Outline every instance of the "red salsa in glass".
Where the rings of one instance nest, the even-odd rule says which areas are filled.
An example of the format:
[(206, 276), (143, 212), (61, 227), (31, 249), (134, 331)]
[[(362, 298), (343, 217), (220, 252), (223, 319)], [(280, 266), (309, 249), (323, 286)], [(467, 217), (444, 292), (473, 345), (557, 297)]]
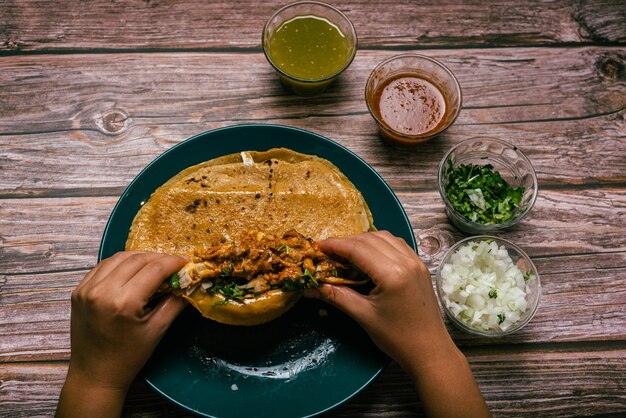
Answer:
[(391, 130), (405, 136), (423, 135), (436, 130), (446, 122), (446, 101), (444, 96), (437, 86), (428, 80), (415, 74), (398, 74), (384, 81), (374, 93), (373, 109), (378, 119)]

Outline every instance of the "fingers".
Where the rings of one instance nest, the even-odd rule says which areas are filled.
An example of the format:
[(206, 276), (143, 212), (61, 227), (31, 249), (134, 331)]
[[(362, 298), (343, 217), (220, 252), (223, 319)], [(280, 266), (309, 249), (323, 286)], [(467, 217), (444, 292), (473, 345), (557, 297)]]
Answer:
[(386, 266), (392, 266), (398, 263), (398, 255), (399, 251), (385, 239), (375, 233), (366, 233), (348, 237), (338, 238), (330, 238), (319, 243), (323, 251), (334, 253), (351, 261), (373, 280), (376, 284), (380, 277), (384, 276)]
[(130, 252), (123, 251), (117, 253), (110, 257), (101, 261), (90, 271), (86, 275), (76, 288), (75, 291), (78, 291), (88, 283), (92, 285), (96, 283), (108, 275), (112, 271), (131, 256), (134, 254), (144, 253), (145, 252), (128, 251)]
[(145, 303), (153, 295), (166, 278), (179, 270), (186, 264), (187, 260), (181, 257), (163, 254), (154, 254), (154, 257), (150, 257), (149, 261), (140, 266), (138, 264), (127, 267), (129, 272), (136, 269), (132, 276), (132, 280), (128, 280), (124, 285), (124, 290), (138, 299), (142, 299)]
[(383, 239), (399, 251), (405, 255), (410, 257), (416, 255), (416, 251), (408, 245), (405, 240), (399, 237), (395, 236), (388, 231), (382, 230), (384, 231), (377, 231), (372, 233)]
[(170, 295), (165, 298), (150, 312), (149, 325), (152, 331), (158, 336), (162, 336), (174, 320), (182, 311), (186, 307), (187, 303), (183, 298), (174, 295)]
[(162, 254), (143, 252), (135, 252), (124, 256), (124, 260), (106, 274), (99, 274), (92, 279), (94, 285), (100, 285), (116, 289), (120, 289), (146, 266), (165, 256)]
[(311, 289), (304, 292), (304, 296), (310, 298), (318, 298), (338, 308), (359, 322), (366, 322), (371, 312), (371, 308), (370, 303), (367, 297), (348, 287), (325, 284), (316, 289)]
[(147, 252), (120, 252), (102, 262), (86, 275), (84, 279), (72, 293), (72, 301), (76, 302), (82, 300), (99, 301), (98, 303), (106, 305), (115, 304), (134, 314), (140, 314), (144, 311), (144, 307), (151, 297), (166, 278), (179, 269), (186, 263), (186, 259), (171, 255)]

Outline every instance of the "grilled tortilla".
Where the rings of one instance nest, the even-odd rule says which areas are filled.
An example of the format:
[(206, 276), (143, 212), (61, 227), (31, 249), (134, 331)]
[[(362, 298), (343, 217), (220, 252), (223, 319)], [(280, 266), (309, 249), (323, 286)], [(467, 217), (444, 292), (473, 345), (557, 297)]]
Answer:
[[(279, 148), (261, 152), (244, 152), (225, 156), (185, 169), (156, 190), (139, 211), (132, 224), (126, 244), (126, 250), (144, 250), (192, 257), (218, 245), (236, 241), (251, 231), (261, 231), (267, 235), (281, 237), (291, 229), (316, 241), (331, 237), (351, 235), (374, 229), (371, 213), (361, 194), (340, 170), (327, 160), (315, 156), (298, 153), (288, 149)], [(242, 301), (231, 301), (216, 305), (197, 290), (188, 295), (196, 308), (205, 316), (225, 323), (247, 325), (269, 321), (287, 311), (297, 300), (301, 292), (273, 289)]]
[(156, 190), (134, 219), (126, 245), (126, 250), (146, 250), (181, 255), (192, 255), (199, 245), (207, 247), (239, 238), (243, 233), (255, 230), (279, 236), (292, 229), (315, 240), (320, 240), (333, 236), (343, 236), (372, 230), (372, 215), (361, 194), (339, 169), (327, 160), (281, 148), (267, 151), (232, 154), (185, 169)]

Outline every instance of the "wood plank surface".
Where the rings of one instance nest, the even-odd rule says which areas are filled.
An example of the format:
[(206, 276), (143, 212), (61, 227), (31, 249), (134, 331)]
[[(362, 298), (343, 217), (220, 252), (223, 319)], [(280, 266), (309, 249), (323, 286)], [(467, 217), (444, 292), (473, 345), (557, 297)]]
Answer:
[(348, 72), (325, 96), (313, 99), (298, 98), (285, 91), (261, 54), (241, 54), (233, 58), (242, 64), (242, 71), (232, 71), (233, 56), (222, 53), (89, 55), (65, 56), (6, 57), (0, 61), (0, 74), (16, 81), (0, 91), (0, 146), (0, 196), (118, 194), (149, 161), (178, 142), (206, 130), (238, 123), (280, 123), (304, 128), (326, 135), (353, 150), (376, 168), (394, 189), (434, 187), (437, 165), (451, 145), (472, 136), (493, 136), (512, 141), (528, 154), (543, 184), (626, 183), (626, 122), (626, 71), (611, 73), (605, 64), (609, 62), (626, 67), (626, 55), (617, 48), (536, 49), (434, 51), (428, 53), (447, 62), (459, 78), (464, 90), (464, 107), (457, 122), (442, 137), (408, 151), (399, 151), (381, 142), (363, 99), (363, 89), (369, 71), (389, 53), (380, 51), (361, 52)]
[[(552, 349), (543, 347), (539, 350), (520, 347), (464, 350), (487, 402), (495, 417), (534, 416), (548, 416), (567, 417), (599, 414), (616, 415), (626, 413), (626, 395), (622, 389), (626, 383), (626, 346), (618, 346), (604, 349)], [(65, 375), (67, 366), (65, 362), (47, 363), (28, 363), (0, 364), (0, 403), (7, 415), (47, 415), (54, 410)], [(392, 364), (369, 386), (352, 400), (326, 415), (330, 417), (352, 417), (375, 416), (406, 417), (424, 416), (410, 380), (397, 365)], [(170, 404), (139, 380), (132, 385), (124, 415), (130, 417), (148, 417), (192, 416), (185, 411)]]
[[(542, 295), (539, 310), (530, 324), (522, 330), (508, 337), (495, 340), (467, 335), (448, 324), (449, 331), (457, 343), (466, 346), (501, 344), (524, 344), (548, 342), (617, 341), (626, 339), (626, 306), (623, 301), (626, 290), (626, 251), (618, 253), (608, 253), (601, 255), (575, 255), (559, 258), (557, 263), (553, 257), (536, 257), (534, 261), (540, 274), (542, 285)], [(24, 275), (0, 275), (0, 334), (4, 336), (0, 342), (0, 362), (63, 360), (69, 358), (69, 298), (72, 290), (88, 270), (78, 270)], [(429, 263), (432, 272), (439, 264)]]
[[(191, 49), (260, 48), (262, 31), (266, 20), (286, 2), (276, 0), (255, 4), (253, 11), (247, 1), (174, 1), (82, 2), (78, 0), (64, 1), (61, 8), (57, 3), (43, 0), (1, 0), (0, 5), (0, 51), (16, 53), (25, 51), (128, 50), (137, 49), (186, 50)], [(572, 0), (515, 2), (511, 0), (489, 3), (478, 1), (429, 1), (416, 3), (412, 1), (341, 1), (332, 2), (351, 19), (357, 31), (361, 48), (382, 48), (450, 46), (485, 46), (544, 45), (585, 42), (626, 42), (626, 7), (623, 2), (611, 0), (577, 1)]]
[[(540, 190), (533, 212), (515, 229), (502, 234), (528, 252), (541, 275), (542, 297), (537, 315), (522, 331), (506, 338), (489, 339), (466, 335), (446, 321), (450, 334), (465, 353), (494, 416), (626, 416), (626, 145), (626, 2), (613, 0), (491, 1), (339, 0), (332, 2), (355, 23), (360, 47), (352, 65), (322, 97), (299, 98), (285, 89), (261, 52), (261, 32), (266, 19), (286, 2), (173, 0), (87, 1), (0, 0), (0, 416), (52, 416), (69, 361), (70, 292), (97, 260), (99, 241), (112, 209), (123, 190), (144, 166), (174, 145), (203, 131), (241, 123), (273, 123), (299, 127), (324, 135), (353, 150), (381, 174), (396, 193), (408, 215), (422, 256), (433, 276), (447, 249), (464, 236), (449, 224), (435, 183), (439, 161), (451, 146), (473, 136), (489, 136), (511, 141), (528, 155), (538, 173)], [(456, 123), (438, 139), (407, 150), (381, 142), (362, 93), (369, 73), (380, 61), (399, 53), (422, 53), (443, 61), (457, 76), (463, 88), (463, 109)], [(405, 417), (424, 416), (408, 376), (394, 363), (362, 392), (327, 417)], [(138, 378), (130, 390), (124, 417), (186, 417), (191, 415), (162, 398)]]
[[(95, 264), (101, 237), (117, 197), (75, 197), (61, 198), (0, 199), (0, 274), (25, 275), (38, 272), (67, 271), (89, 268)], [(524, 219), (518, 228), (505, 234), (511, 240), (524, 248), (531, 257), (552, 257), (564, 255), (614, 253), (626, 250), (626, 195), (623, 188), (609, 188), (587, 189), (542, 189), (535, 205), (528, 217)], [(398, 193), (399, 197), (410, 219), (425, 261), (432, 266), (436, 266), (447, 248), (463, 235), (451, 228), (444, 211), (444, 206), (437, 190)]]

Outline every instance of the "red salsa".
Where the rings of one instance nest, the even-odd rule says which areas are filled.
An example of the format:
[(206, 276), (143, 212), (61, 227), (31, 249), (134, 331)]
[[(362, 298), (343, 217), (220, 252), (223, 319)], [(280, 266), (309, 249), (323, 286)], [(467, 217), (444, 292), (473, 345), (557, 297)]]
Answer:
[(436, 130), (445, 123), (446, 103), (444, 96), (437, 86), (426, 79), (420, 77), (416, 74), (399, 74), (388, 79), (380, 86), (374, 94), (373, 107), (377, 117), (382, 122), (391, 130), (405, 136), (423, 135)]

